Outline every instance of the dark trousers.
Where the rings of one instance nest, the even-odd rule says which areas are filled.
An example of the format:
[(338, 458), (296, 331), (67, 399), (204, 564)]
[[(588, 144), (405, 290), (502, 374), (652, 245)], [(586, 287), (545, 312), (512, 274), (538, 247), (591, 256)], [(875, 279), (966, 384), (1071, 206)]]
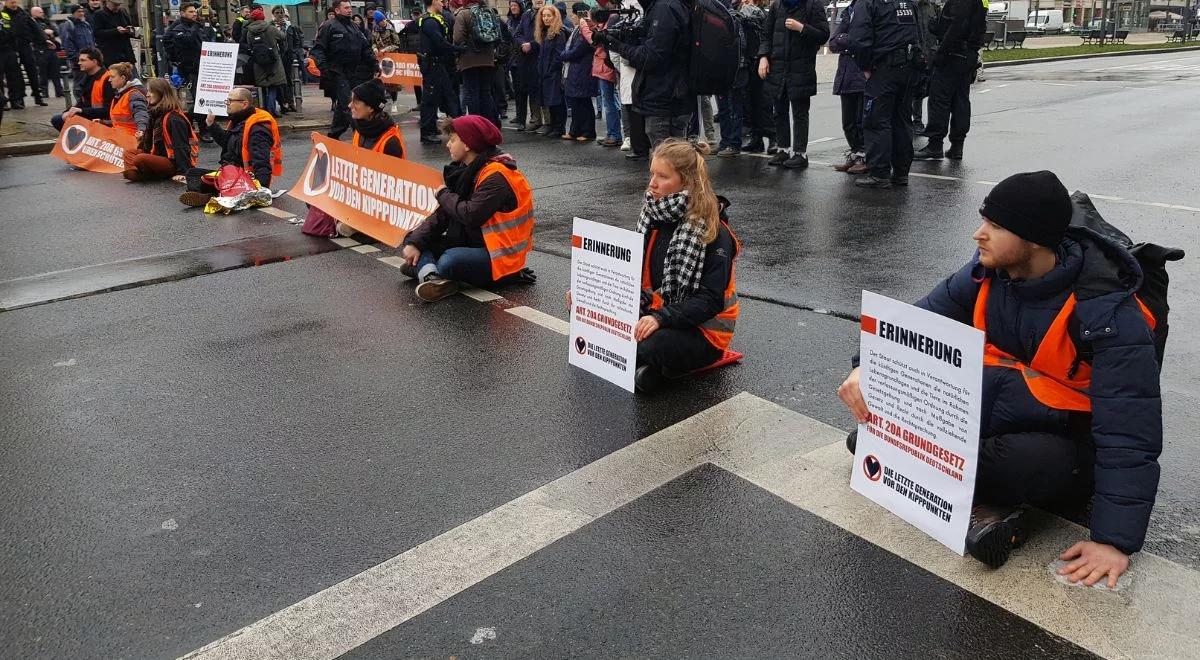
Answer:
[(1084, 504), (1091, 491), (1094, 459), (1094, 448), (1090, 440), (1081, 440), (1048, 432), (1016, 432), (981, 439), (975, 492), (978, 503), (1008, 506), (1027, 504), (1071, 509), (1070, 504)]
[(773, 140), (776, 134), (773, 113), (774, 105), (770, 99), (766, 98), (764, 87), (764, 81), (757, 76), (757, 71), (752, 71), (749, 76), (746, 92), (745, 114), (746, 124), (749, 129), (749, 138), (750, 142), (760, 141), (764, 139)]
[(670, 116), (644, 116), (645, 132), (650, 142), (651, 147), (655, 147), (661, 142), (670, 137), (687, 137), (687, 129), (693, 114)]
[(966, 56), (953, 55), (946, 57), (942, 64), (933, 72), (929, 87), (929, 116), (926, 131), (930, 146), (940, 149), (948, 131), (951, 143), (962, 143), (970, 129), (971, 109), (969, 94), (971, 82), (977, 63), (976, 55)]
[(35, 53), (38, 60), (41, 96), (45, 97), (49, 96), (50, 83), (53, 83), (56, 97), (63, 97), (63, 83), (59, 59), (55, 51), (46, 50)]
[(645, 116), (633, 110), (631, 106), (626, 106), (627, 113), (629, 120), (629, 136), (631, 144), (631, 152), (640, 155), (648, 155), (651, 148), (651, 142), (646, 130)]
[(38, 59), (30, 45), (27, 44), (17, 50), (19, 58), (28, 79), (32, 96), (36, 99), (42, 98)]
[(776, 141), (780, 148), (792, 148), (794, 153), (806, 154), (809, 134), (809, 114), (811, 102), (811, 97), (801, 94), (793, 94), (786, 84), (780, 90), (775, 102), (775, 119)]
[(720, 138), (719, 149), (729, 148), (740, 150), (742, 143), (743, 112), (745, 103), (746, 87), (733, 88), (728, 95), (721, 95), (717, 96), (718, 110), (720, 117)]
[(550, 121), (550, 125), (548, 135), (563, 135), (566, 131), (566, 124), (567, 106), (563, 103), (555, 105), (547, 106), (549, 111)]
[(681, 329), (662, 328), (637, 344), (637, 367), (648, 366), (660, 369), (666, 376), (680, 376), (712, 364), (722, 356), (723, 352), (708, 342), (698, 328)]
[(499, 120), (493, 92), (495, 73), (495, 67), (475, 67), (462, 71), (464, 108), (466, 113), (483, 116), (499, 126)]
[(11, 104), (15, 107), (23, 106), (25, 94), (25, 86), (20, 67), (19, 56), (16, 51), (0, 52), (0, 68), (6, 80), (6, 94)]
[(423, 78), (422, 85), (422, 96), (420, 102), (420, 131), (422, 136), (435, 136), (437, 132), (437, 119), (439, 106), (448, 111), (447, 116), (456, 117), (460, 115), (458, 103), (449, 73), (441, 63), (434, 61), (427, 64), (422, 61), (421, 68)]
[(334, 106), (332, 123), (327, 136), (338, 140), (350, 127), (351, 118), (348, 107), (351, 96), (352, 82), (346, 75), (334, 74), (334, 78), (330, 82)]
[(864, 153), (863, 120), (863, 93), (844, 93), (840, 95), (842, 128), (849, 149), (854, 153)]
[(280, 87), (278, 95), (278, 102), (288, 106), (294, 106), (294, 73), (293, 69), (294, 55), (287, 53), (282, 58), (284, 67), (285, 77), (287, 81), (284, 85)]
[(571, 111), (571, 123), (570, 130), (566, 132), (575, 137), (586, 137), (594, 139), (596, 135), (596, 115), (592, 97), (566, 97)]
[(511, 70), (512, 87), (514, 92), (515, 110), (514, 121), (523, 127), (526, 121), (528, 113), (529, 97), (527, 85), (525, 78), (525, 69), (519, 66)]
[(186, 186), (188, 191), (206, 193), (215, 196), (218, 192), (217, 188), (204, 181), (202, 177), (213, 172), (216, 168), (192, 168), (185, 173), (186, 179)]
[(866, 161), (874, 176), (884, 178), (894, 175), (907, 175), (913, 158), (911, 103), (911, 69), (906, 65), (897, 67), (881, 63), (875, 70), (865, 86), (863, 113), (863, 128), (866, 145)]
[(508, 85), (507, 78), (507, 72), (504, 67), (496, 66), (494, 70), (492, 89), (492, 95), (495, 103), (497, 114), (497, 118), (507, 115), (507, 89)]

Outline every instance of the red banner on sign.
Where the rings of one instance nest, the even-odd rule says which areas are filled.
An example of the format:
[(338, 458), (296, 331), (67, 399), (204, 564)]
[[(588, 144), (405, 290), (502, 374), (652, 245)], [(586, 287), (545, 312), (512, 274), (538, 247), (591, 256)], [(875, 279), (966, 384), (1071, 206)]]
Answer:
[(126, 150), (137, 148), (137, 139), (129, 134), (94, 121), (75, 116), (66, 120), (52, 151), (51, 155), (79, 168), (102, 173), (118, 174), (124, 171), (124, 154)]
[(393, 84), (419, 86), (422, 84), (422, 77), (416, 54), (404, 53), (383, 53), (379, 55), (380, 73), (380, 81), (386, 84)]
[(299, 181), (292, 185), (288, 194), (319, 208), (340, 221), (392, 247), (398, 247), (406, 234), (437, 208), (435, 193), (443, 184), (442, 173), (426, 166), (354, 146), (313, 133), (314, 146)]

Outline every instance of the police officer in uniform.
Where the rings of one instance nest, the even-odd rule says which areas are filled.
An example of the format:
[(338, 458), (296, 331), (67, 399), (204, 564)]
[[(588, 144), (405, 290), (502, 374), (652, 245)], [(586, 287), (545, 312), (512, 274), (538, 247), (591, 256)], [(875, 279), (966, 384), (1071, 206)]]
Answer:
[(371, 79), (379, 68), (369, 39), (366, 33), (351, 21), (352, 9), (349, 0), (334, 0), (332, 8), (335, 13), (334, 19), (326, 22), (320, 29), (310, 54), (320, 71), (327, 88), (335, 93), (334, 115), (328, 137), (339, 139), (350, 127), (350, 116), (348, 107), (352, 88)]
[[(937, 20), (931, 22), (929, 30), (940, 39), (937, 52), (931, 56), (934, 70), (929, 89), (929, 120), (925, 134), (929, 139), (928, 144), (914, 155), (917, 160), (940, 160), (945, 157), (955, 160), (963, 159), (963, 144), (970, 127), (971, 109), (969, 91), (979, 65), (979, 52), (986, 29), (986, 4), (980, 0), (948, 0)], [(943, 140), (949, 133), (950, 149), (943, 153)]]
[(867, 79), (864, 93), (863, 125), (869, 174), (855, 181), (856, 186), (871, 188), (889, 188), (895, 185), (907, 185), (909, 168), (913, 159), (911, 104), (915, 70), (923, 58), (918, 45), (920, 41), (914, 0), (859, 0), (853, 13), (846, 44)]
[(454, 65), (456, 53), (463, 49), (450, 42), (451, 26), (443, 17), (443, 0), (425, 0), (426, 12), (418, 18), (420, 36), (418, 50), (420, 67), (422, 75), (422, 94), (420, 102), (420, 142), (427, 144), (437, 144), (442, 141), (438, 138), (437, 118), (438, 108), (443, 107), (451, 117), (461, 116), (458, 97), (449, 71)]

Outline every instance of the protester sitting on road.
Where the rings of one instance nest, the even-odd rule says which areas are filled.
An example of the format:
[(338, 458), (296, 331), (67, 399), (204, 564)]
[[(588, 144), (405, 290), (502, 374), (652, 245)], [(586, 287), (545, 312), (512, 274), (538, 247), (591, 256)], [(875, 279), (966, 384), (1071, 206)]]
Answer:
[(149, 112), (147, 100), (141, 87), (142, 82), (134, 76), (132, 65), (127, 62), (120, 62), (109, 66), (109, 84), (115, 92), (109, 108), (109, 120), (113, 127), (140, 139), (149, 125)]
[(539, 101), (542, 106), (549, 109), (549, 126), (540, 133), (544, 136), (556, 138), (566, 134), (566, 102), (564, 92), (562, 69), (562, 54), (565, 48), (567, 37), (562, 16), (557, 8), (551, 5), (545, 5), (540, 11), (535, 22), (533, 47), (537, 57)]
[[(1134, 293), (1143, 280), (1141, 266), (1127, 250), (1091, 229), (1069, 225), (1073, 207), (1065, 187), (1052, 172), (1015, 174), (994, 186), (979, 211), (984, 221), (972, 236), (979, 248), (974, 258), (915, 305), (985, 331), (981, 432), (974, 505), (966, 543), (971, 556), (998, 568), (1027, 537), (1022, 505), (1036, 505), (1062, 511), (1084, 511), (1091, 500), (1091, 540), (1074, 544), (1060, 556), (1069, 563), (1058, 573), (1091, 586), (1105, 577), (1111, 589), (1130, 564), (1129, 556), (1142, 548), (1158, 485), (1162, 432), (1159, 367), (1148, 317)], [(860, 423), (870, 414), (860, 389), (860, 373), (857, 365), (839, 389), (839, 395)], [(852, 451), (858, 439), (852, 433), (847, 442)]]
[(717, 362), (731, 343), (738, 314), (734, 261), (741, 247), (722, 216), (727, 203), (715, 194), (703, 159), (710, 151), (708, 145), (674, 138), (662, 141), (652, 154), (650, 179), (637, 227), (645, 236), (642, 282), (642, 315), (633, 332), (638, 344), (635, 383), (639, 392), (651, 392), (662, 387), (665, 378), (678, 377)]
[(124, 178), (130, 181), (160, 180), (182, 175), (195, 167), (199, 148), (199, 141), (174, 87), (165, 78), (154, 78), (146, 85), (150, 116), (149, 129), (140, 137), (138, 149), (126, 150)]
[[(245, 87), (236, 87), (230, 90), (226, 102), (229, 126), (224, 128), (215, 123), (215, 117), (210, 111), (205, 120), (215, 141), (221, 147), (220, 166), (231, 165), (243, 168), (255, 178), (262, 187), (269, 188), (273, 177), (283, 173), (281, 141), (276, 120), (267, 112), (255, 107), (253, 94)], [(201, 179), (217, 168), (193, 168), (187, 172), (186, 181), (189, 190), (181, 195), (180, 202), (188, 206), (203, 207), (218, 191)]]
[(376, 78), (353, 88), (349, 107), (353, 132), (353, 145), (398, 158), (405, 158), (405, 147), (402, 134), (392, 118), (384, 109), (388, 101), (388, 94), (384, 85)]
[(84, 77), (76, 104), (64, 112), (51, 118), (51, 123), (56, 129), (61, 131), (66, 119), (77, 115), (90, 120), (109, 120), (109, 111), (116, 92), (109, 83), (111, 75), (103, 66), (103, 57), (99, 50), (92, 48), (83, 48), (78, 55), (78, 66)]
[(532, 248), (533, 198), (530, 185), (518, 170), (514, 158), (498, 149), (502, 139), (499, 129), (490, 120), (478, 115), (465, 115), (455, 119), (442, 119), (441, 130), (447, 137), (447, 147), (452, 161), (444, 170), (445, 187), (437, 192), (438, 209), (406, 236), (402, 252), (406, 263), (404, 272), (420, 280), (415, 293), (423, 301), (434, 302), (457, 292), (460, 281), (483, 287), (507, 280), (523, 271), (527, 253)]

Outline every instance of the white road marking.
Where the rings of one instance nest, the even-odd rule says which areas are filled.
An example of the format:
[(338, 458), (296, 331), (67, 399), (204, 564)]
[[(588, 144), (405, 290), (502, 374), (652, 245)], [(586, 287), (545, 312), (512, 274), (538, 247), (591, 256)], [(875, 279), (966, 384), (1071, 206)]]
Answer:
[(263, 213), (282, 219), (289, 219), (295, 217), (295, 214), (284, 210), (272, 207), (259, 207), (258, 210)]
[(496, 629), (493, 627), (482, 627), (477, 629), (469, 641), (473, 645), (478, 645), (487, 640), (493, 640), (497, 639)]
[(503, 299), (503, 297), (491, 291), (467, 285), (460, 287), (459, 293), (479, 302), (485, 303)]
[(1068, 83), (1064, 83), (1041, 81), (1034, 81), (1046, 85), (1055, 86), (1059, 86), (1074, 87), (1078, 85)]
[(839, 139), (835, 137), (824, 137), (812, 140), (807, 143), (810, 146), (814, 144), (817, 144), (837, 140), (835, 139)]
[(565, 336), (569, 334), (570, 330), (570, 326), (569, 322), (533, 308), (525, 306), (519, 306), (506, 309), (505, 311), (516, 316), (544, 327)]
[(344, 248), (354, 247), (360, 245), (360, 243), (350, 238), (342, 237), (338, 237), (329, 239), (336, 244)]
[(934, 179), (956, 181), (961, 181), (962, 178), (950, 176), (916, 172), (910, 171), (909, 175), (913, 177), (917, 177)]
[(1200, 629), (1193, 624), (1200, 616), (1200, 573), (1143, 551), (1136, 556), (1129, 574), (1130, 587), (1119, 594), (1062, 586), (1049, 576), (1046, 568), (1069, 543), (1086, 538), (1086, 530), (1049, 515), (1033, 512), (1030, 523), (1038, 531), (998, 572), (944, 550), (927, 536), (849, 489), (849, 473), (855, 463), (844, 448), (843, 431), (744, 392), (737, 396), (570, 473), (378, 565), (184, 656), (192, 660), (277, 657), (301, 660), (333, 659), (397, 626), (697, 466), (712, 463), (940, 577), (1101, 656), (1128, 658), (1177, 657), (1200, 644)]
[(987, 88), (989, 89), (984, 89), (979, 91), (979, 94), (984, 94), (989, 92), (992, 91), (992, 88)]
[(981, 185), (994, 186), (999, 182), (981, 180), (976, 182), (976, 183)]
[(350, 249), (361, 254), (367, 254), (377, 252), (381, 250), (373, 245), (357, 245), (350, 248)]

